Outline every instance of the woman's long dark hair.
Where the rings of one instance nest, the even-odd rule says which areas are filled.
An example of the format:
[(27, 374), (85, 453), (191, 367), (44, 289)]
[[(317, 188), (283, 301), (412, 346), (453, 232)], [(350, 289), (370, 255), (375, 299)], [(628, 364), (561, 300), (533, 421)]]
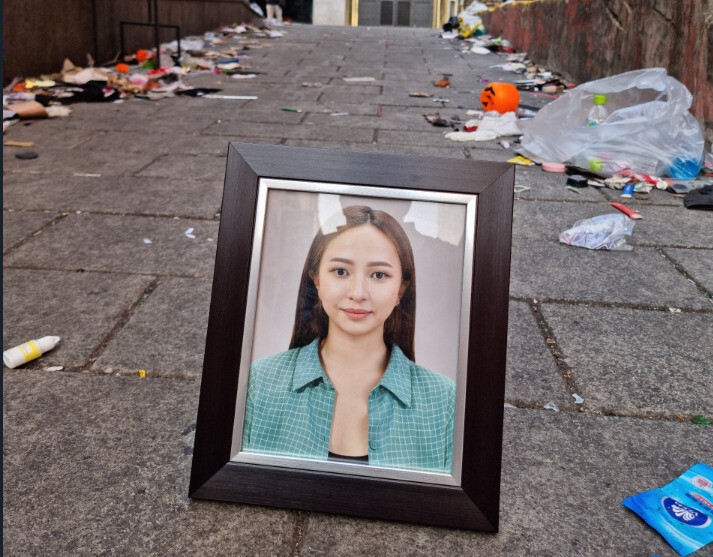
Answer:
[(414, 341), (416, 300), (415, 281), (415, 267), (412, 249), (409, 240), (399, 223), (387, 213), (364, 206), (350, 206), (342, 210), (347, 223), (337, 227), (336, 231), (326, 234), (320, 229), (313, 240), (307, 256), (301, 278), (294, 324), (290, 348), (306, 346), (317, 338), (323, 339), (327, 336), (329, 320), (320, 303), (316, 286), (312, 277), (317, 276), (321, 259), (330, 241), (338, 235), (350, 229), (360, 226), (373, 225), (388, 237), (394, 245), (401, 264), (403, 293), (398, 304), (384, 324), (384, 340), (387, 346), (397, 345), (410, 360), (414, 361)]

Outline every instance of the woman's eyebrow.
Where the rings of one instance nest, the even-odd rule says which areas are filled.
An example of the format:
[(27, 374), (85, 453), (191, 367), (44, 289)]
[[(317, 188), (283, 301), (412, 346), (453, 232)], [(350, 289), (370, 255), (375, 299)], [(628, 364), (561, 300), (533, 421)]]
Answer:
[[(391, 263), (384, 261), (375, 261), (373, 262), (368, 262), (366, 267), (380, 267), (382, 266), (392, 268), (394, 267)], [(354, 264), (353, 260), (348, 259), (339, 257), (334, 257), (329, 260), (330, 263), (335, 262), (347, 264), (352, 265)]]

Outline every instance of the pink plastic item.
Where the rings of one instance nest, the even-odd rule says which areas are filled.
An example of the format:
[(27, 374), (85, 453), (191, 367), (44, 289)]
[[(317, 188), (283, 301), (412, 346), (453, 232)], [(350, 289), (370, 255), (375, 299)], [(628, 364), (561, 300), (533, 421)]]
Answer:
[(551, 162), (546, 162), (542, 164), (542, 169), (548, 172), (553, 172), (562, 173), (566, 171), (565, 165), (561, 163)]

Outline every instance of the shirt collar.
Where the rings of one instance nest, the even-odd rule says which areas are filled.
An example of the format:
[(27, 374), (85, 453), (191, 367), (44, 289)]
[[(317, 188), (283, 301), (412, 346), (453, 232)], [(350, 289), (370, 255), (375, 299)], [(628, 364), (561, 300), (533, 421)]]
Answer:
[[(410, 363), (399, 347), (394, 345), (392, 349), (388, 365), (379, 385), (387, 390), (405, 406), (410, 407), (412, 402), (412, 391), (410, 367)], [(331, 385), (321, 365), (318, 352), (319, 342), (317, 338), (313, 342), (299, 350), (293, 375), (292, 391), (298, 391), (311, 383), (321, 379), (328, 385)]]
[(411, 407), (412, 397), (412, 389), (410, 367), (410, 362), (406, 357), (398, 346), (394, 345), (392, 349), (391, 356), (385, 372), (379, 384), (381, 386), (388, 390), (407, 407)]
[(303, 388), (309, 384), (321, 378), (325, 383), (330, 384), (326, 375), (322, 368), (319, 357), (318, 348), (319, 339), (315, 339), (313, 342), (299, 349), (294, 371), (293, 376), (292, 390), (297, 391)]

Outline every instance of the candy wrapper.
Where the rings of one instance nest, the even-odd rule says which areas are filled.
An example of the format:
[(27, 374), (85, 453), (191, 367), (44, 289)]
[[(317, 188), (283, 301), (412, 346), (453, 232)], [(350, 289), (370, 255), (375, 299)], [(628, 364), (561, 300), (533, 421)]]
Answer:
[(689, 555), (713, 541), (713, 468), (704, 463), (698, 463), (663, 488), (651, 490), (625, 499), (623, 505), (635, 512), (654, 529), (658, 531), (671, 546), (683, 557)]

